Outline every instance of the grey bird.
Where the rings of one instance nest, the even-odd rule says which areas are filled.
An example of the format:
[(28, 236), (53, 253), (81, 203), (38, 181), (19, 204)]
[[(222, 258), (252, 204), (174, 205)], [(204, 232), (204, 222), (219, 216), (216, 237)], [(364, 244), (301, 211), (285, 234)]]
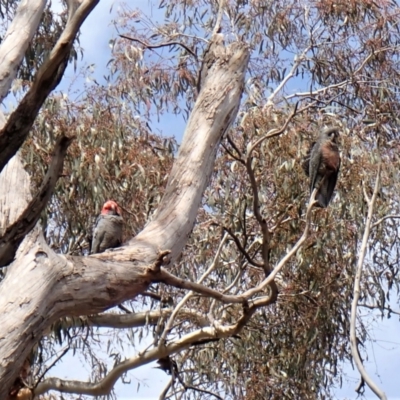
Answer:
[(91, 250), (91, 254), (99, 253), (103, 252), (107, 249), (112, 248), (119, 247), (122, 242), (123, 220), (120, 209), (115, 201), (109, 200), (103, 206), (101, 213), (98, 217), (94, 226)]
[(318, 190), (316, 197), (318, 207), (326, 208), (331, 200), (336, 184), (341, 162), (339, 151), (336, 141), (338, 136), (339, 131), (339, 127), (330, 127), (321, 132), (317, 140), (313, 145), (311, 149), (307, 169), (307, 161), (304, 166), (305, 173), (310, 176), (310, 192), (311, 194), (316, 187)]

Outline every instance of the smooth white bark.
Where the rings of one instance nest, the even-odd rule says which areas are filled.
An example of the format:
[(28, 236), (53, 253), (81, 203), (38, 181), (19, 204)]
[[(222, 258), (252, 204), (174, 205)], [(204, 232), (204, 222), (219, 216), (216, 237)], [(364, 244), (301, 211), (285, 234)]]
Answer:
[(36, 32), (42, 15), (47, 2), (46, 0), (22, 0), (17, 9), (16, 14), (6, 33), (0, 47), (0, 104), (8, 93), (12, 83), (16, 76), (19, 67), (22, 61), (29, 43)]

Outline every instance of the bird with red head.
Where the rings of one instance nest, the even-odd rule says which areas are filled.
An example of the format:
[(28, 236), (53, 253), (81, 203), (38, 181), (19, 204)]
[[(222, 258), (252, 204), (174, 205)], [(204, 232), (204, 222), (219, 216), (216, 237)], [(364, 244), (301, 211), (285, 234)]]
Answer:
[(98, 217), (94, 226), (91, 250), (91, 254), (100, 253), (108, 249), (119, 247), (122, 242), (123, 220), (120, 208), (116, 202), (112, 200), (107, 200), (102, 207), (101, 213)]
[(117, 215), (121, 216), (121, 211), (118, 205), (115, 201), (111, 200), (109, 200), (105, 202), (101, 211), (101, 214), (104, 215)]

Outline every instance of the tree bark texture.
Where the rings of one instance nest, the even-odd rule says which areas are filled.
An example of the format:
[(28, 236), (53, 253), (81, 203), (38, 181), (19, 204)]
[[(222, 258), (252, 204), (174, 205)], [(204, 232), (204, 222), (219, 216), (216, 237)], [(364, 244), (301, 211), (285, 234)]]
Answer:
[(19, 67), (24, 57), (29, 43), (36, 32), (42, 16), (47, 0), (22, 0), (19, 5), (15, 17), (7, 30), (6, 34), (2, 41), (0, 49), (0, 102), (2, 102), (8, 93), (12, 83), (16, 76)]
[[(5, 398), (23, 363), (32, 348), (52, 322), (61, 317), (96, 314), (129, 299), (146, 290), (151, 282), (153, 269), (157, 267), (161, 251), (170, 251), (166, 264), (176, 261), (182, 250), (193, 227), (203, 193), (212, 172), (219, 143), (224, 134), (236, 116), (242, 94), (249, 55), (247, 47), (241, 43), (235, 43), (226, 47), (220, 43), (213, 48), (215, 62), (209, 63), (207, 76), (188, 122), (180, 150), (171, 172), (165, 194), (153, 219), (137, 236), (127, 242), (123, 247), (87, 257), (74, 257), (55, 254), (47, 245), (38, 225), (32, 230), (18, 248), (15, 261), (8, 267), (6, 277), (0, 285), (0, 391), (0, 398)], [(20, 197), (21, 181), (25, 182), (25, 192), (29, 186), (29, 178), (19, 162), (12, 168), (6, 167), (0, 176), (0, 184), (7, 182), (8, 197), (0, 205), (2, 212), (7, 212), (15, 199)], [(18, 212), (12, 211), (17, 219), (28, 203), (26, 192), (18, 205)], [(5, 220), (1, 220), (0, 231), (4, 226)], [(0, 186), (0, 194), (6, 189)], [(8, 178), (12, 174), (19, 178)]]

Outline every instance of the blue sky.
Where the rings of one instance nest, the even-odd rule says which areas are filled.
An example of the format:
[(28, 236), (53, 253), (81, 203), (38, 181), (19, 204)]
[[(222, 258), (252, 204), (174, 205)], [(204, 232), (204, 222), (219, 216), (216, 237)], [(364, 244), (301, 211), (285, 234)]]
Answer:
[[(400, 369), (400, 325), (398, 316), (394, 316), (389, 320), (385, 319), (372, 323), (372, 317), (369, 333), (375, 340), (367, 350), (368, 354), (368, 359), (365, 363), (366, 368), (376, 381), (385, 391), (389, 399), (400, 399), (400, 381), (398, 376)], [(117, 36), (115, 28), (110, 25), (118, 7), (118, 1), (113, 2), (101, 1), (86, 21), (82, 27), (81, 44), (84, 49), (84, 59), (78, 61), (78, 69), (86, 64), (95, 64), (95, 77), (101, 84), (107, 63), (111, 57), (111, 50), (109, 46), (109, 40)], [(154, 368), (154, 363), (135, 370), (129, 373), (133, 383), (126, 385), (119, 382), (116, 389), (118, 399), (127, 400), (142, 400), (156, 399), (170, 378), (162, 371)], [(357, 399), (354, 388), (358, 385), (359, 375), (350, 365), (344, 365), (343, 387), (335, 392), (338, 399)], [(182, 117), (174, 115), (165, 115), (160, 117), (160, 122), (151, 124), (157, 128), (163, 128), (163, 134), (167, 136), (175, 135), (179, 141), (183, 134), (185, 124)], [(86, 379), (87, 372), (76, 359), (68, 357), (65, 361), (53, 369), (53, 373), (59, 377), (81, 379)], [(129, 5), (133, 8), (140, 8), (155, 13), (157, 10), (150, 11), (150, 2), (146, 0), (130, 0)], [(65, 90), (74, 76), (74, 69), (70, 65), (64, 78), (57, 90)], [(367, 398), (374, 399), (374, 395), (367, 388), (366, 393)], [(398, 305), (394, 304), (393, 309), (399, 310)], [(113, 4), (112, 16), (110, 13), (111, 4)], [(58, 2), (54, 1), (54, 5), (56, 8)]]

